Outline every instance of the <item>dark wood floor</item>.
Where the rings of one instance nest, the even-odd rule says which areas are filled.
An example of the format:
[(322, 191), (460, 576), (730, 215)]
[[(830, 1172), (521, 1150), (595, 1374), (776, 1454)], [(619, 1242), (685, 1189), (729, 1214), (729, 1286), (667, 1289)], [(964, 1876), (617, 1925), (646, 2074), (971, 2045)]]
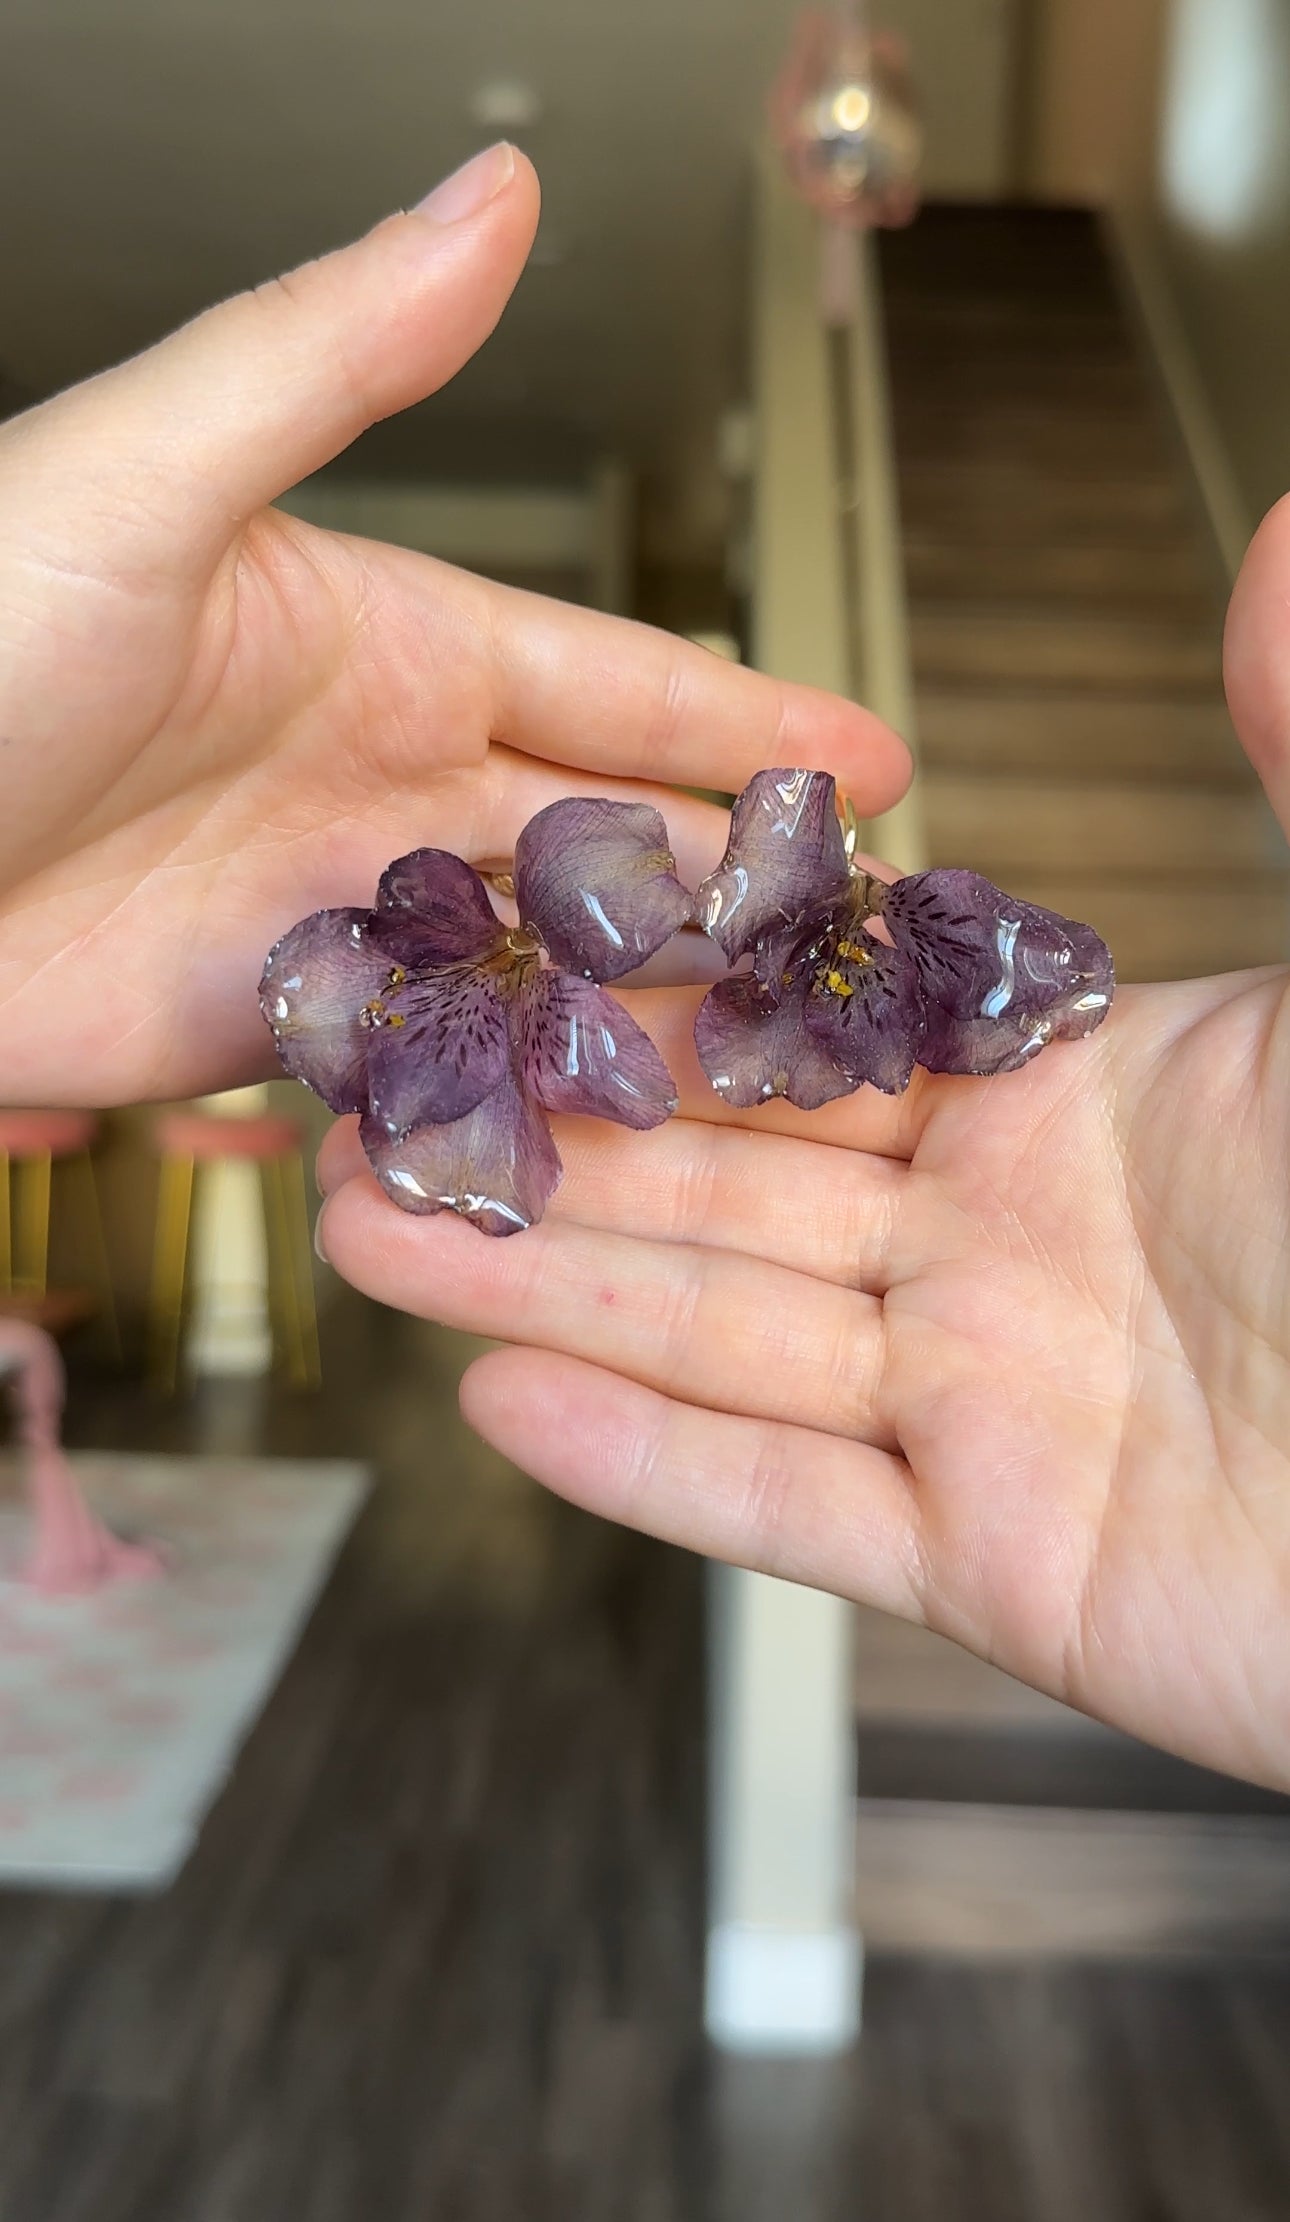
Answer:
[(719, 2061), (701, 2041), (701, 1579), (695, 1562), (555, 1505), (463, 1433), (452, 1401), (462, 1344), (351, 1301), (332, 1313), (324, 1397), (265, 1405), (254, 1388), (159, 1410), (123, 1386), (80, 1387), (72, 1427), (80, 1442), (368, 1455), (379, 1488), (179, 1885), (155, 1902), (10, 1894), (0, 1899), (0, 2222), (844, 2222), (1271, 2222), (1290, 2215), (1290, 1975), (1246, 1963), (1196, 1973), (875, 1960), (867, 1975), (865, 2043), (853, 2061), (786, 2067)]

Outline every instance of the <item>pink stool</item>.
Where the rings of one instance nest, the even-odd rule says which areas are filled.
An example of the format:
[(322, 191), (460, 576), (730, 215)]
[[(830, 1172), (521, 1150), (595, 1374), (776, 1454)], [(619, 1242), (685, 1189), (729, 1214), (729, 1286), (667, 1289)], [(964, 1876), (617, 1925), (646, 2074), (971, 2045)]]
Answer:
[(282, 1116), (222, 1117), (198, 1111), (176, 1111), (159, 1116), (153, 1134), (160, 1158), (160, 1182), (150, 1310), (150, 1372), (156, 1386), (172, 1392), (177, 1381), (185, 1306), (194, 1187), (198, 1166), (239, 1159), (260, 1166), (265, 1215), (270, 1312), (276, 1353), (283, 1359), (294, 1386), (316, 1388), (321, 1378), (309, 1221), (302, 1156), (303, 1127), (296, 1120)]
[(13, 1307), (41, 1315), (49, 1299), (48, 1274), (53, 1166), (61, 1163), (80, 1183), (94, 1255), (92, 1276), (114, 1353), (121, 1352), (91, 1148), (99, 1128), (96, 1116), (88, 1111), (69, 1109), (0, 1110), (0, 1298), (13, 1299)]

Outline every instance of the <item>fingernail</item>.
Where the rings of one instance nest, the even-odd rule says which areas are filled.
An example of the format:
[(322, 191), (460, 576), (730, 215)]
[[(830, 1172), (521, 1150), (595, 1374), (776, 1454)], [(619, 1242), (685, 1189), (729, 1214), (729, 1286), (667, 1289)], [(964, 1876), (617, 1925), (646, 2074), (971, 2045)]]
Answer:
[(316, 1218), (314, 1233), (314, 1246), (317, 1257), (325, 1266), (330, 1264), (324, 1240), (324, 1224), (326, 1213), (325, 1201)]
[(509, 183), (515, 172), (515, 151), (508, 142), (499, 142), (477, 154), (440, 183), (416, 205), (415, 212), (445, 226), (459, 222), (477, 213)]

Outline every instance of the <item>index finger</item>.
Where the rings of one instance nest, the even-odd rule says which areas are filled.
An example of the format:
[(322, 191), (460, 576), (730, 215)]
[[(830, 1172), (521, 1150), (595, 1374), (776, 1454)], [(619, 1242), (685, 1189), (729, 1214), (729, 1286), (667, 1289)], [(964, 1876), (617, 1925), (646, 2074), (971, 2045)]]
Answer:
[(735, 664), (695, 644), (643, 624), (573, 607), (518, 589), (473, 580), (481, 598), (478, 614), (489, 630), (493, 681), (493, 738), (560, 765), (734, 793), (757, 771), (778, 764), (830, 771), (862, 816), (877, 816), (901, 798), (913, 773), (905, 743), (873, 713), (825, 691), (777, 679)]

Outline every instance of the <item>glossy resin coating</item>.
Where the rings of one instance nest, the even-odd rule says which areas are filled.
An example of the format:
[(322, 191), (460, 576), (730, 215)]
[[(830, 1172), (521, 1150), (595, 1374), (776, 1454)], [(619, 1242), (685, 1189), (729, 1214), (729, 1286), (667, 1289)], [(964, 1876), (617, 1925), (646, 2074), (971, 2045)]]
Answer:
[(360, 1112), (363, 1143), (378, 1180), (399, 1206), (414, 1212), (455, 1211), (491, 1235), (516, 1232), (538, 1219), (562, 1171), (546, 1113), (585, 1113), (644, 1130), (666, 1120), (677, 1103), (672, 1079), (649, 1039), (600, 984), (637, 967), (691, 917), (691, 898), (677, 881), (664, 823), (649, 806), (576, 799), (551, 805), (526, 826), (517, 848), (514, 878), (519, 924), (510, 928), (496, 915), (481, 875), (449, 852), (425, 849), (398, 860), (383, 875), (372, 910), (323, 910), (299, 922), (271, 950), (260, 986), (261, 1006), (285, 1069), (315, 1090), (336, 1112)]
[(835, 783), (826, 773), (776, 768), (757, 774), (733, 806), (729, 846), (721, 866), (698, 890), (697, 915), (731, 961), (751, 957), (752, 970), (721, 983), (706, 998), (695, 1027), (699, 1058), (716, 1091), (731, 1105), (748, 1106), (780, 1095), (808, 1110), (867, 1083), (894, 1095), (906, 1089), (916, 1063), (935, 1073), (988, 1076), (1019, 1068), (1052, 1042), (1087, 1036), (1107, 1014), (1114, 992), (1114, 967), (1107, 947), (1090, 928), (1010, 896), (976, 873), (952, 868), (927, 871), (887, 885), (850, 863), (837, 814)]

